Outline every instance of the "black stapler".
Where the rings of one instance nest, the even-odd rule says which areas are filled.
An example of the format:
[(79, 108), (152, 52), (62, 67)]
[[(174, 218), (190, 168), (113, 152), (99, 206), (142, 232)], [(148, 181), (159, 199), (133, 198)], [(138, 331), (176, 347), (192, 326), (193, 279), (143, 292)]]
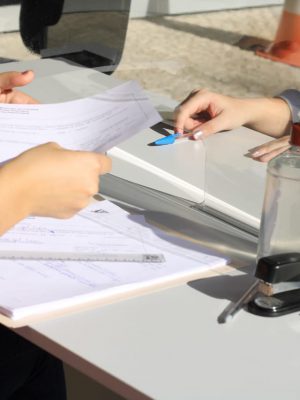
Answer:
[(284, 253), (261, 258), (258, 261), (255, 275), (259, 280), (258, 290), (256, 295), (248, 304), (248, 311), (257, 315), (273, 317), (282, 315), (300, 310), (300, 253)]

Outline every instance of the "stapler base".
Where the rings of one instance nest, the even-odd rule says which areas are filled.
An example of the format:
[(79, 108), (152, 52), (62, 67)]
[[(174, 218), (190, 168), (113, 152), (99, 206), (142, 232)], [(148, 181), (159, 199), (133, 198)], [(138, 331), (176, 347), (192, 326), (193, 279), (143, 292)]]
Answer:
[(259, 293), (252, 301), (248, 303), (248, 311), (254, 314), (262, 316), (270, 317), (274, 317), (283, 315), (291, 313), (300, 310), (300, 289), (296, 289), (298, 290), (293, 290), (277, 293), (271, 296), (266, 296)]

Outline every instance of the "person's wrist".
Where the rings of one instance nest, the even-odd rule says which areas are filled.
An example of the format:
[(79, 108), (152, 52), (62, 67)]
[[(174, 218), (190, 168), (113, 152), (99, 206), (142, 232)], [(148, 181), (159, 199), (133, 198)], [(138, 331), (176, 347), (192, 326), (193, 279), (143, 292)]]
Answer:
[(292, 126), (293, 120), (292, 111), (289, 105), (285, 99), (278, 97), (276, 97), (272, 99), (274, 105), (275, 103), (278, 109), (278, 112), (281, 117), (282, 124), (286, 127), (285, 128), (282, 133), (284, 135), (289, 134)]
[(285, 134), (288, 134), (291, 124), (291, 113), (289, 108), (286, 102), (279, 98), (256, 98), (254, 99), (248, 99), (247, 101), (249, 109), (248, 114), (246, 126), (252, 129), (266, 134), (273, 137), (280, 137)]
[(235, 107), (239, 114), (240, 118), (239, 125), (249, 126), (256, 120), (257, 116), (257, 111), (253, 104), (252, 99), (236, 99), (237, 103)]
[(26, 217), (31, 214), (30, 197), (26, 185), (21, 172), (14, 168), (14, 161), (11, 161), (4, 165), (0, 169), (0, 179), (1, 183), (3, 196), (1, 202), (5, 202), (4, 206), (7, 210), (11, 217), (18, 221)]
[(244, 125), (250, 127), (254, 125), (259, 121), (261, 112), (261, 108), (259, 104), (258, 103), (258, 99), (240, 99), (240, 107), (242, 118), (243, 120), (241, 125)]

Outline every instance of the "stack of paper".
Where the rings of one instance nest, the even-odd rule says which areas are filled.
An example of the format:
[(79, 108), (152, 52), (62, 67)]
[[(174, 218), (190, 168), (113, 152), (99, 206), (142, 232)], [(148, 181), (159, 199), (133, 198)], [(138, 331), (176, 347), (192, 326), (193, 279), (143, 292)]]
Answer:
[[(0, 239), (0, 259), (2, 253), (6, 254), (9, 249), (16, 259), (0, 260), (0, 308), (1, 313), (15, 320), (65, 309), (97, 300), (109, 299), (115, 296), (121, 297), (126, 294), (179, 280), (186, 281), (205, 270), (226, 264), (226, 260), (207, 253), (197, 245), (169, 235), (147, 224), (142, 216), (132, 216), (109, 201), (103, 201), (94, 203), (71, 219), (62, 221), (50, 218), (33, 217), (26, 219), (18, 224)], [(80, 261), (80, 255), (90, 251), (99, 253), (132, 254), (141, 254), (146, 253), (163, 254), (165, 261), (156, 263), (85, 261)], [(63, 250), (78, 257), (78, 261), (48, 260), (24, 260), (18, 258), (25, 254), (40, 254), (43, 249), (54, 254)]]

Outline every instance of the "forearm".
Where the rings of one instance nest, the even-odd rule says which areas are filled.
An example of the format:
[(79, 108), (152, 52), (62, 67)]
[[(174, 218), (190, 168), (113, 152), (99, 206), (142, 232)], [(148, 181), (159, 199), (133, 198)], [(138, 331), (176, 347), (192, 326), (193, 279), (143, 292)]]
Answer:
[(18, 222), (24, 218), (28, 215), (22, 193), (19, 189), (19, 186), (17, 181), (18, 177), (15, 176), (14, 177), (9, 168), (1, 167), (0, 170), (0, 235), (2, 235), (9, 229)]
[(287, 102), (280, 98), (262, 98), (260, 99), (249, 99), (245, 100), (245, 107), (249, 110), (245, 112), (247, 116), (245, 126), (276, 138), (289, 134), (292, 122), (292, 114), (289, 106)]

